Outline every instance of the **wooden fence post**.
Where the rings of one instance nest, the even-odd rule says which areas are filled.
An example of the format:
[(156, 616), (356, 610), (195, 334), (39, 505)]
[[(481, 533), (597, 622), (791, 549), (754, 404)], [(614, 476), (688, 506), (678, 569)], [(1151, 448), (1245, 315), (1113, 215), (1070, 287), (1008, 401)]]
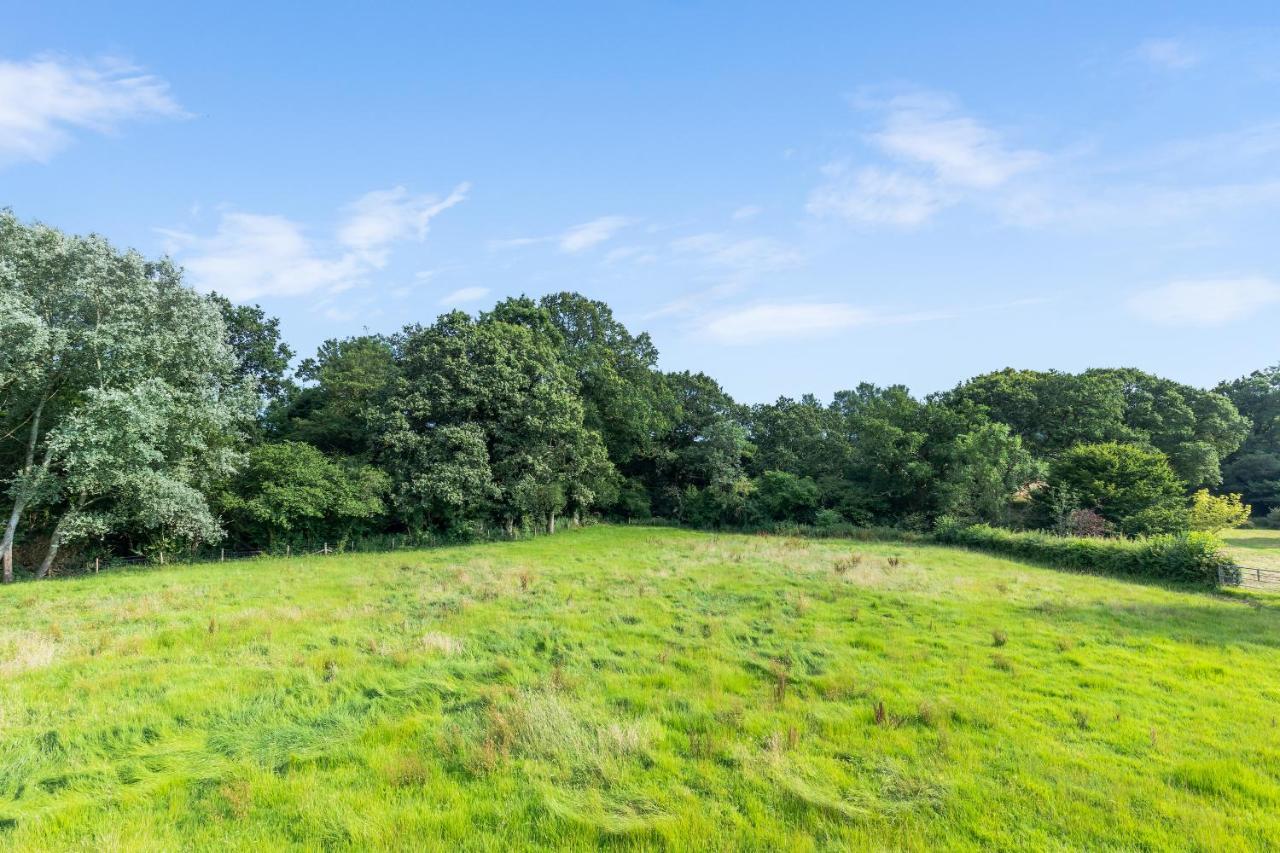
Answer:
[(95, 566), (94, 570), (95, 574), (99, 573), (100, 569), (100, 557), (95, 557)]
[(291, 557), (291, 544), (287, 544), (286, 547), (286, 558)]
[(225, 562), (225, 547), (224, 547), (220, 549), (220, 562)]

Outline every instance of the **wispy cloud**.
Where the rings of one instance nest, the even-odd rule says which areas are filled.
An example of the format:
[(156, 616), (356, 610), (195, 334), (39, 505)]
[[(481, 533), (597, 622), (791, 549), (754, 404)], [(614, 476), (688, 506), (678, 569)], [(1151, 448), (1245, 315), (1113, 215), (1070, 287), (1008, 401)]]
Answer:
[(878, 225), (915, 226), (923, 223), (952, 202), (953, 196), (934, 181), (895, 171), (889, 171), (875, 167), (866, 167), (851, 173), (845, 164), (829, 164), (825, 171), (829, 180), (811, 193), (807, 208), (810, 213), (820, 216), (834, 215), (854, 222)]
[(1140, 59), (1153, 66), (1166, 70), (1183, 70), (1196, 66), (1201, 58), (1180, 40), (1172, 38), (1149, 38), (1140, 43), (1135, 52)]
[(441, 306), (453, 306), (477, 302), (487, 296), (491, 291), (486, 287), (465, 287), (454, 291), (444, 296), (438, 301)]
[(1002, 134), (963, 112), (951, 97), (919, 92), (877, 101), (863, 101), (863, 107), (882, 116), (881, 127), (865, 137), (871, 148), (893, 166), (870, 165), (854, 168), (847, 160), (830, 163), (824, 169), (826, 181), (810, 193), (808, 212), (820, 216), (836, 216), (860, 223), (911, 227), (925, 222), (941, 210), (980, 193), (993, 191), (1045, 162), (1046, 156), (1036, 150), (1009, 146)]
[(354, 285), (368, 269), (354, 253), (326, 257), (305, 232), (300, 224), (281, 216), (232, 212), (223, 214), (215, 234), (203, 237), (179, 231), (162, 231), (171, 241), (170, 249), (183, 262), (189, 283), (202, 290), (215, 290), (236, 301), (264, 296), (294, 296), (321, 290), (341, 290)]
[(360, 253), (376, 266), (385, 264), (385, 249), (391, 243), (406, 239), (425, 240), (431, 219), (465, 200), (470, 184), (462, 183), (443, 199), (433, 195), (413, 195), (403, 186), (369, 192), (347, 207), (348, 217), (338, 230), (338, 241), (345, 246)]
[(725, 234), (710, 232), (679, 238), (671, 242), (670, 247), (679, 255), (695, 258), (708, 265), (736, 272), (768, 272), (796, 265), (802, 258), (797, 250), (775, 239), (763, 237), (745, 238), (735, 238)]
[(763, 212), (763, 208), (757, 205), (747, 205), (738, 208), (732, 212), (731, 218), (735, 221), (742, 221), (752, 219)]
[(1045, 304), (1052, 300), (1042, 297), (1030, 297), (994, 304), (970, 305), (921, 311), (886, 311), (844, 302), (766, 302), (703, 316), (699, 325), (700, 331), (719, 343), (737, 345), (763, 343), (786, 339), (810, 339), (858, 327), (903, 325), (953, 319), (967, 315), (984, 314)]
[(617, 232), (632, 222), (627, 217), (612, 215), (598, 218), (569, 228), (559, 238), (558, 243), (561, 251), (572, 254), (582, 252), (611, 239)]
[(875, 317), (870, 311), (846, 303), (831, 302), (802, 304), (766, 303), (724, 313), (710, 319), (703, 328), (711, 338), (721, 343), (732, 344), (754, 343), (785, 338), (791, 338), (830, 333), (870, 323)]
[(1280, 304), (1280, 284), (1262, 277), (1178, 281), (1141, 291), (1130, 297), (1128, 304), (1131, 311), (1147, 321), (1161, 325), (1178, 326), (1219, 326), (1241, 319), (1273, 305)]
[(44, 56), (26, 62), (0, 61), (0, 165), (23, 161), (46, 162), (71, 143), (75, 130), (108, 133), (127, 121), (148, 118), (178, 118), (187, 115), (170, 94), (168, 84), (162, 79), (120, 60), (83, 61)]
[(318, 241), (309, 236), (301, 224), (282, 216), (235, 212), (223, 212), (215, 233), (204, 236), (181, 230), (161, 229), (170, 242), (168, 248), (184, 265), (189, 281), (200, 290), (215, 290), (233, 299), (242, 300), (268, 296), (293, 296), (320, 291), (336, 293), (364, 284), (371, 273), (385, 266), (392, 244), (408, 239), (424, 239), (431, 218), (465, 199), (465, 183), (443, 199), (432, 196), (413, 196), (402, 188), (370, 192), (349, 206), (333, 241)]
[(905, 163), (922, 167), (942, 184), (977, 189), (989, 189), (1002, 185), (1015, 175), (1024, 172), (1042, 162), (1044, 155), (1034, 150), (1012, 148), (1006, 144), (1001, 134), (960, 111), (958, 106), (951, 98), (934, 94), (924, 93), (894, 97), (887, 102), (884, 128), (871, 136), (871, 141), (890, 156)]
[(557, 234), (538, 236), (526, 236), (489, 240), (488, 247), (492, 250), (509, 250), (544, 244), (555, 244), (562, 253), (577, 254), (587, 251), (611, 239), (620, 231), (635, 222), (631, 218), (618, 215), (609, 215), (572, 226)]

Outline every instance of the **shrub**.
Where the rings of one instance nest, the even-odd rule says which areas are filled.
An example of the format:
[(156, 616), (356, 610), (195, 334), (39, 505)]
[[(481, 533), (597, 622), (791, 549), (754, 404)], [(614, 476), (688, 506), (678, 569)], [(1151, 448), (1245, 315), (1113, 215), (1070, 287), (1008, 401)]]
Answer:
[(1241, 494), (1232, 494), (1217, 496), (1210, 494), (1207, 489), (1200, 489), (1192, 496), (1189, 519), (1191, 529), (1212, 532), (1238, 527), (1246, 523), (1250, 516), (1252, 508), (1241, 500)]
[(1114, 534), (1114, 528), (1103, 516), (1091, 509), (1076, 509), (1069, 513), (1066, 520), (1066, 533), (1071, 536), (1084, 537), (1104, 537)]
[(847, 524), (843, 516), (835, 510), (823, 508), (817, 511), (815, 515), (814, 527), (819, 530), (830, 530)]
[(752, 499), (758, 511), (764, 518), (777, 521), (791, 520), (806, 524), (813, 521), (819, 498), (818, 486), (811, 478), (798, 476), (784, 471), (765, 471), (756, 482)]
[(1166, 456), (1160, 451), (1133, 445), (1111, 442), (1096, 444), (1081, 444), (1068, 449), (1055, 459), (1050, 468), (1049, 480), (1053, 487), (1046, 496), (1053, 494), (1072, 495), (1078, 502), (1075, 507), (1094, 509), (1123, 533), (1133, 535), (1180, 532), (1187, 529), (1184, 484), (1179, 480)]
[(1083, 538), (1036, 532), (1016, 532), (984, 525), (964, 526), (953, 523), (939, 524), (934, 535), (936, 541), (1034, 561), (1052, 566), (1102, 574), (1147, 578), (1186, 583), (1209, 584), (1218, 582), (1219, 570), (1232, 571), (1232, 561), (1221, 551), (1222, 543), (1215, 536), (1202, 532), (1157, 535), (1130, 539)]

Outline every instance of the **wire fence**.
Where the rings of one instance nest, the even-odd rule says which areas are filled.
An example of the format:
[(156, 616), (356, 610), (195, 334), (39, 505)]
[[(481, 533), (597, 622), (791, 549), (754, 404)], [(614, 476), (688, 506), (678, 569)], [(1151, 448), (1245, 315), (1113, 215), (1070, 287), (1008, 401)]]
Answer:
[[(267, 558), (285, 558), (360, 553), (382, 553), (423, 550), (454, 545), (533, 538), (548, 534), (533, 528), (517, 528), (510, 533), (500, 527), (472, 530), (466, 537), (450, 537), (431, 534), (391, 534), (315, 543), (287, 544), (265, 549), (203, 548), (173, 552), (159, 550), (143, 554), (103, 554), (74, 558), (56, 567), (53, 574), (62, 576), (97, 573), (123, 567), (199, 564)], [(594, 519), (586, 519), (576, 524), (570, 523), (567, 527), (591, 526), (598, 522)]]
[(415, 550), (436, 546), (441, 543), (419, 541), (409, 536), (400, 541), (380, 542), (374, 547), (362, 546), (358, 543), (324, 543), (308, 546), (295, 546), (291, 544), (271, 550), (255, 549), (232, 549), (222, 548), (211, 550), (183, 551), (176, 553), (159, 551), (149, 554), (107, 555), (94, 557), (92, 561), (63, 566), (59, 574), (98, 573), (116, 567), (151, 565), (174, 565), (234, 561), (271, 557), (286, 558), (359, 552), (364, 553)]
[(1231, 586), (1267, 592), (1280, 592), (1280, 569), (1275, 569), (1235, 565), (1231, 567), (1219, 569), (1219, 586)]

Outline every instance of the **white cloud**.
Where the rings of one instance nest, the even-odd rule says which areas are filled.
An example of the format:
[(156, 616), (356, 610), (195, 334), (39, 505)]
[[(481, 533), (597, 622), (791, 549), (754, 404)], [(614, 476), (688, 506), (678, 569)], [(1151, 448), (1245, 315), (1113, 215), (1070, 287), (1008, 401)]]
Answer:
[(284, 217), (233, 212), (224, 214), (214, 235), (206, 237), (171, 231), (163, 232), (173, 240), (172, 249), (183, 263), (190, 283), (199, 290), (215, 290), (235, 301), (267, 296), (294, 296), (321, 290), (342, 290), (354, 285), (366, 270), (366, 266), (354, 253), (324, 258), (299, 224)]
[(176, 118), (186, 115), (170, 94), (167, 82), (116, 59), (91, 62), (69, 60), (47, 56), (24, 62), (0, 61), (0, 165), (26, 160), (46, 162), (56, 153), (70, 144), (74, 129), (108, 134), (124, 121), (152, 117)]
[(872, 141), (892, 158), (926, 167), (942, 184), (979, 189), (988, 189), (1002, 185), (1012, 177), (1037, 165), (1044, 158), (1039, 152), (1007, 148), (1000, 134), (970, 117), (959, 113), (955, 104), (948, 98), (935, 95), (920, 94), (896, 97), (890, 100), (884, 129), (871, 137)]
[(869, 311), (844, 303), (825, 303), (785, 304), (762, 304), (726, 313), (713, 318), (705, 326), (706, 333), (721, 343), (735, 344), (752, 343), (767, 340), (802, 337), (833, 332), (870, 323), (875, 319)]
[(790, 247), (772, 238), (753, 238), (735, 239), (720, 233), (703, 233), (673, 240), (670, 247), (679, 254), (695, 257), (702, 262), (716, 267), (744, 273), (773, 271), (796, 265), (801, 260), (799, 253)]
[(376, 267), (385, 264), (385, 248), (391, 243), (408, 238), (420, 240), (425, 239), (431, 218), (465, 200), (470, 185), (464, 183), (457, 186), (444, 200), (432, 195), (411, 195), (403, 186), (369, 192), (347, 207), (349, 217), (338, 230), (338, 241), (344, 245), (367, 256)]
[(632, 222), (628, 218), (614, 215), (601, 217), (569, 228), (560, 236), (558, 241), (560, 250), (567, 253), (579, 253), (611, 239), (616, 233)]
[(465, 198), (465, 183), (443, 200), (428, 196), (411, 196), (403, 188), (368, 193), (348, 208), (349, 214), (331, 243), (321, 243), (308, 236), (301, 224), (282, 216), (234, 212), (223, 213), (214, 235), (201, 236), (182, 231), (161, 230), (170, 240), (169, 250), (183, 263), (190, 283), (200, 290), (215, 290), (236, 301), (268, 296), (293, 296), (320, 291), (338, 293), (366, 283), (370, 274), (386, 264), (390, 247), (395, 241), (424, 238), (430, 219)]
[(869, 144), (894, 166), (867, 166), (854, 170), (845, 162), (833, 162), (823, 169), (828, 180), (812, 192), (806, 208), (816, 216), (835, 216), (862, 223), (910, 227), (922, 224), (946, 207), (1004, 188), (1012, 179), (1039, 166), (1047, 159), (1040, 152), (1008, 146), (1001, 134), (962, 112), (949, 97), (918, 92), (868, 104), (869, 108), (883, 113), (882, 128), (866, 137)]
[(737, 208), (732, 214), (732, 220), (739, 221), (751, 219), (763, 212), (763, 208), (757, 205), (748, 205)]
[(454, 291), (441, 298), (440, 304), (445, 306), (456, 305), (471, 303), (481, 300), (489, 294), (490, 290), (484, 287), (466, 287)]
[(490, 240), (487, 247), (491, 250), (505, 250), (522, 248), (535, 245), (554, 243), (563, 253), (576, 254), (585, 251), (611, 239), (622, 229), (634, 223), (632, 218), (616, 215), (609, 215), (572, 226), (558, 234), (539, 236), (522, 236), (511, 238)]
[(1151, 38), (1140, 43), (1136, 50), (1137, 56), (1149, 64), (1168, 70), (1182, 70), (1193, 67), (1199, 63), (1200, 57), (1185, 46), (1181, 41), (1171, 38)]
[(868, 167), (846, 176), (842, 169), (828, 169), (829, 181), (814, 190), (807, 203), (807, 211), (818, 216), (834, 215), (856, 222), (910, 227), (921, 224), (950, 203), (950, 198), (936, 183), (898, 172)]
[(1129, 308), (1137, 315), (1153, 323), (1174, 326), (1218, 326), (1246, 317), (1255, 312), (1280, 302), (1280, 284), (1261, 277), (1179, 281), (1135, 293), (1129, 300)]

